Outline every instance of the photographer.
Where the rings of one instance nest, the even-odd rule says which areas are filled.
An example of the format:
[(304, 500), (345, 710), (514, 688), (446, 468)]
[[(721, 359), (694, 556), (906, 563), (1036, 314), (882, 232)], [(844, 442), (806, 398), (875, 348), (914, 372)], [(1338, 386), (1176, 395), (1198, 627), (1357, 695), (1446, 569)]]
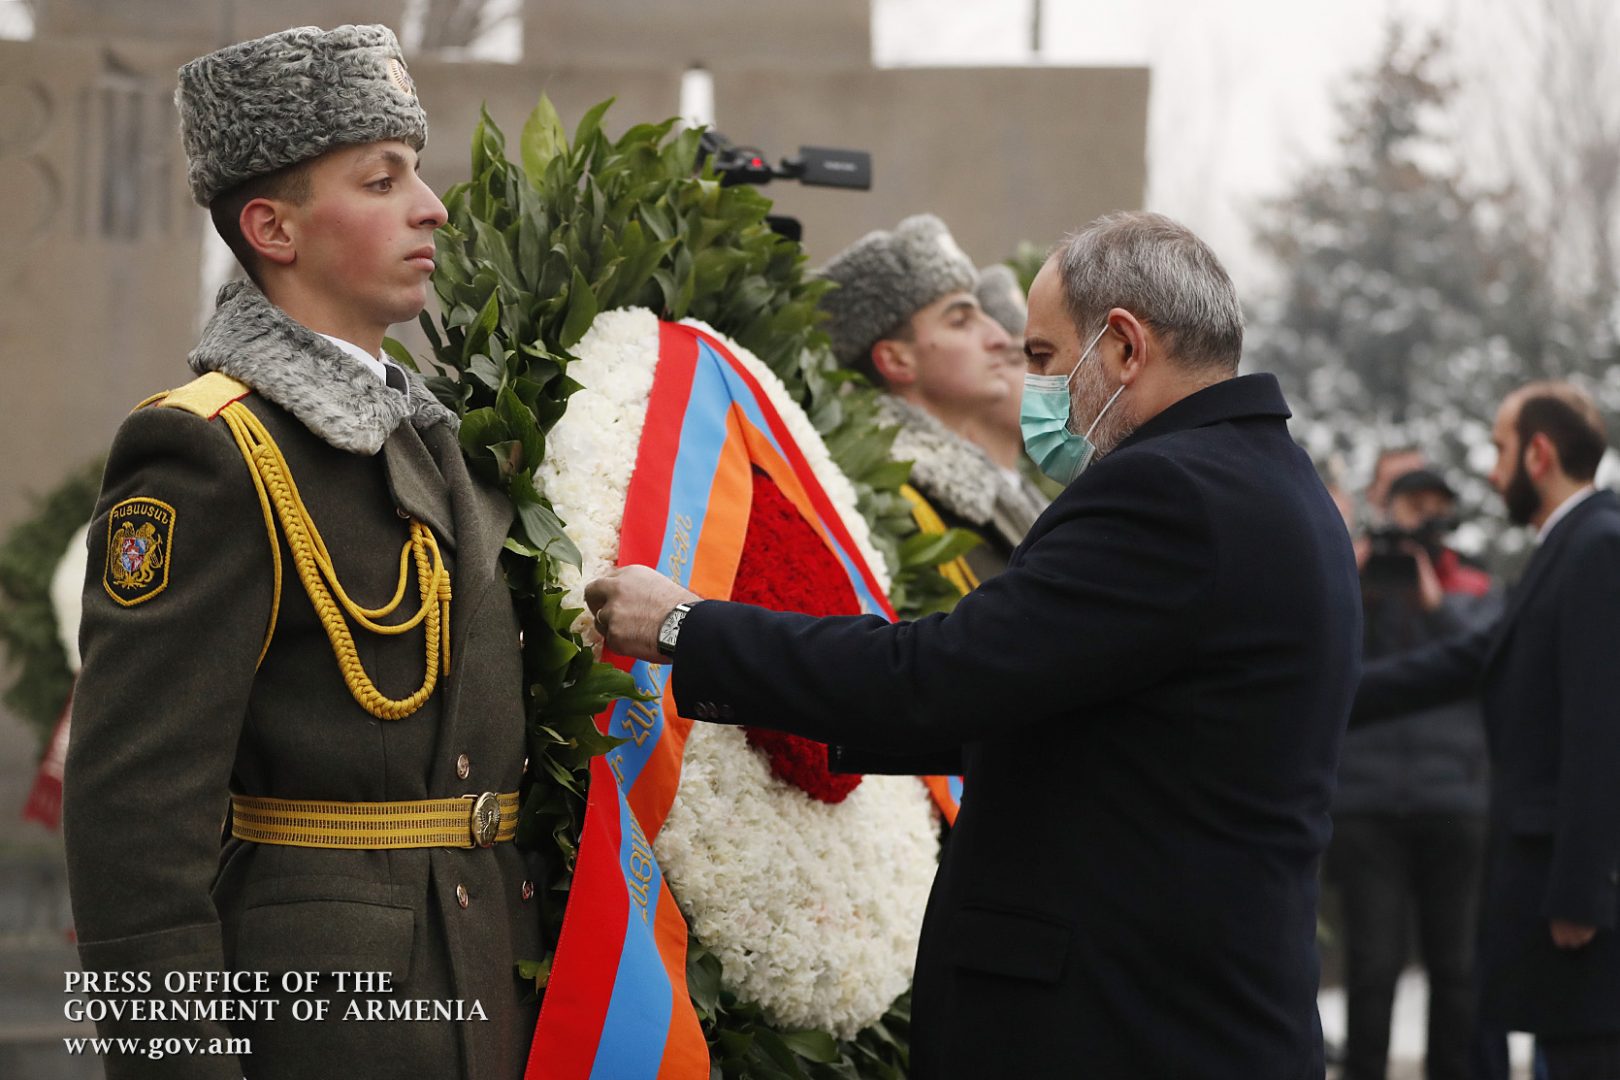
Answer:
[[(1343, 748), (1326, 873), (1341, 891), (1348, 1005), (1345, 1080), (1381, 1080), (1385, 1076), (1395, 987), (1409, 952), (1407, 933), (1415, 909), (1421, 955), (1430, 983), (1427, 1075), (1433, 1080), (1467, 1077), (1475, 998), (1473, 974), (1479, 881), (1484, 852), (1487, 797), (1487, 749), (1477, 701), (1468, 700), (1416, 712), (1389, 723), (1350, 731)], [(1365, 621), (1364, 656), (1369, 660), (1407, 650), (1491, 619), (1499, 608), (1486, 574), (1466, 564), (1442, 541), (1455, 525), (1455, 493), (1437, 472), (1413, 467), (1407, 453), (1404, 472), (1387, 482), (1386, 521), (1357, 543)]]

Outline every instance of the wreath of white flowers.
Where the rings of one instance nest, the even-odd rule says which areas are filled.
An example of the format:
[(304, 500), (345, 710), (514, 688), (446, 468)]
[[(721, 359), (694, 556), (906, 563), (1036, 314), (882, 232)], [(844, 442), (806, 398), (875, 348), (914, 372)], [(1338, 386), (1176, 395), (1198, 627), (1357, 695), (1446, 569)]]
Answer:
[[(909, 985), (922, 918), (938, 857), (938, 822), (925, 788), (914, 778), (870, 776), (840, 804), (821, 803), (772, 775), (766, 757), (748, 746), (742, 729), (697, 724), (687, 740), (678, 795), (654, 847), (669, 884), (696, 937), (720, 959), (728, 987), (783, 1027), (820, 1029), (846, 1039), (877, 1020)], [(583, 386), (548, 436), (548, 453), (537, 477), (582, 555), (582, 569), (561, 568), (569, 605), (582, 607), (582, 584), (615, 566), (624, 505), (658, 357), (659, 320), (644, 308), (601, 313), (577, 348), (568, 374)], [(780, 381), (756, 358), (728, 340), (726, 345), (764, 388), (885, 592), (890, 584), (847, 479), (834, 465), (821, 439)], [(599, 640), (587, 615), (575, 627), (591, 641)]]

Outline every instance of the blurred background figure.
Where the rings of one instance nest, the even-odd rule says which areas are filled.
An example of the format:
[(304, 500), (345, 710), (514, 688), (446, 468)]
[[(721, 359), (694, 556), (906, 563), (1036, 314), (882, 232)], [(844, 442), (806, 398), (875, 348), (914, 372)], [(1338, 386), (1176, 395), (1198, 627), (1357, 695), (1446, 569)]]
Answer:
[(1418, 470), (1432, 468), (1431, 458), (1422, 450), (1411, 446), (1389, 448), (1381, 451), (1374, 462), (1372, 477), (1364, 493), (1366, 508), (1371, 524), (1380, 525), (1388, 522), (1392, 484), (1396, 479)]
[(969, 431), (968, 436), (984, 450), (1001, 472), (1004, 490), (1000, 497), (1001, 507), (1020, 537), (1061, 488), (1041, 476), (1024, 449), (1019, 417), (1026, 366), (1023, 350), (1027, 300), (1013, 269), (1004, 263), (980, 268), (975, 293), (984, 312), (1007, 332), (1009, 344), (998, 372), (1008, 381), (1010, 393), (993, 404)]
[[(1416, 925), (1418, 950), (1429, 984), (1426, 1074), (1431, 1080), (1467, 1080), (1469, 1072), (1476, 997), (1473, 978), (1480, 876), (1484, 858), (1488, 793), (1487, 749), (1478, 700), (1466, 700), (1411, 713), (1393, 722), (1350, 731), (1344, 744), (1333, 813), (1335, 829), (1325, 865), (1329, 880), (1341, 893), (1348, 1021), (1343, 1080), (1383, 1080), (1386, 1074), (1396, 984), (1410, 954), (1409, 927)], [(1365, 496), (1374, 525), (1356, 543), (1363, 593), (1365, 659), (1372, 660), (1490, 622), (1501, 608), (1489, 577), (1445, 544), (1456, 523), (1457, 494), (1440, 474), (1423, 466), (1422, 452), (1405, 448), (1381, 454)]]
[(896, 461), (912, 461), (910, 485), (927, 503), (920, 507), (914, 497), (914, 515), (925, 532), (961, 527), (983, 541), (964, 555), (962, 592), (1000, 571), (1035, 517), (1025, 507), (1014, 505), (1001, 467), (980, 442), (1010, 398), (1015, 419), (1023, 374), (1014, 384), (1008, 374), (1011, 340), (1001, 324), (986, 315), (974, 293), (979, 273), (939, 217), (921, 213), (904, 219), (892, 230), (874, 230), (832, 258), (819, 273), (838, 286), (820, 299), (835, 356), (841, 364), (865, 375), (881, 389), (879, 420), (899, 429), (890, 454)]

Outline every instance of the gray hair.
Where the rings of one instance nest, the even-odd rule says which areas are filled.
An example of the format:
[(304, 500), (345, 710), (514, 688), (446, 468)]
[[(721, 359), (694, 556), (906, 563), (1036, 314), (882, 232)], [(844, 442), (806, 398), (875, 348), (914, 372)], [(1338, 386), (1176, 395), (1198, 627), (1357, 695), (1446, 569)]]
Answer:
[(1128, 210), (1102, 216), (1064, 238), (1056, 251), (1066, 307), (1083, 339), (1099, 330), (1109, 310), (1117, 306), (1130, 312), (1160, 336), (1172, 358), (1187, 369), (1236, 371), (1242, 350), (1243, 317), (1234, 286), (1213, 251), (1189, 229), (1160, 214)]

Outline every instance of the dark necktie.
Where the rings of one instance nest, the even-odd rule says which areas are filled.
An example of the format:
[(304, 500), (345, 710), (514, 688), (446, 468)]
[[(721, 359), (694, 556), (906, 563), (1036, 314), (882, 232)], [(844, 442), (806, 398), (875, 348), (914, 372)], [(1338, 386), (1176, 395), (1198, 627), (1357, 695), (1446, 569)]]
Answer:
[(384, 364), (385, 372), (385, 383), (392, 389), (408, 396), (407, 381), (401, 369), (392, 364)]

